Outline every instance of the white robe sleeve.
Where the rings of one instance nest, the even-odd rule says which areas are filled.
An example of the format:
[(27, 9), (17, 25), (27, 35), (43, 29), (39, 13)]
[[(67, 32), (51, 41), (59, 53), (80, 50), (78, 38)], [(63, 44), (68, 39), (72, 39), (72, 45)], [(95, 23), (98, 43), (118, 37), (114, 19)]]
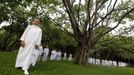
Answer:
[(30, 27), (31, 26), (27, 26), (27, 27), (23, 33), (20, 39), (20, 40), (24, 41), (27, 33)]
[(41, 45), (42, 34), (42, 30), (40, 30), (37, 41), (36, 45), (39, 46)]

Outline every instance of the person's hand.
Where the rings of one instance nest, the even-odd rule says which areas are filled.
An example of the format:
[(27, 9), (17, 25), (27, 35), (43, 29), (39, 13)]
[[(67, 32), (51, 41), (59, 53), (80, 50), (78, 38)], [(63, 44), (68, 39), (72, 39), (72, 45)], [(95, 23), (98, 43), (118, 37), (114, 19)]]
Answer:
[(25, 43), (26, 42), (22, 41), (20, 43), (22, 47), (25, 47)]
[(38, 45), (35, 45), (35, 49), (39, 49)]

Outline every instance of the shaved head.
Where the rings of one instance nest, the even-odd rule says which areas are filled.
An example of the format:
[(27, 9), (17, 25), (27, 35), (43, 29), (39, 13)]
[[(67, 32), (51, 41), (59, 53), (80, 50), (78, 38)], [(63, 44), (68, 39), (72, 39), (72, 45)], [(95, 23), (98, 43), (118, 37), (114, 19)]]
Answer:
[(35, 17), (32, 21), (32, 24), (37, 25), (39, 26), (40, 24), (40, 19), (36, 18)]

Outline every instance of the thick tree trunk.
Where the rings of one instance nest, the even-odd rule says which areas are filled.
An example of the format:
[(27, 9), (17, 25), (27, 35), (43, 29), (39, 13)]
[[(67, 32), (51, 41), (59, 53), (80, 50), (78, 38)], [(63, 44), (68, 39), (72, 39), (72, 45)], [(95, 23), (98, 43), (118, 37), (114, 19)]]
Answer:
[(77, 51), (74, 57), (74, 63), (77, 64), (84, 65), (88, 64), (88, 63), (89, 49), (91, 49), (87, 46), (89, 45), (78, 43)]

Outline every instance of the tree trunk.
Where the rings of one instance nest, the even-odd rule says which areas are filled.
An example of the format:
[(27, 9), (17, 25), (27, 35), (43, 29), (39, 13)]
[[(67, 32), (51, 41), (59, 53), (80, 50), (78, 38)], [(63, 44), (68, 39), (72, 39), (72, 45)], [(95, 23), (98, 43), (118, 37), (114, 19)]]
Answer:
[(89, 46), (83, 43), (82, 45), (82, 43), (78, 43), (77, 48), (76, 55), (75, 53), (74, 59), (74, 63), (77, 64), (84, 65), (88, 64), (88, 63), (89, 49), (91, 48), (87, 47)]

